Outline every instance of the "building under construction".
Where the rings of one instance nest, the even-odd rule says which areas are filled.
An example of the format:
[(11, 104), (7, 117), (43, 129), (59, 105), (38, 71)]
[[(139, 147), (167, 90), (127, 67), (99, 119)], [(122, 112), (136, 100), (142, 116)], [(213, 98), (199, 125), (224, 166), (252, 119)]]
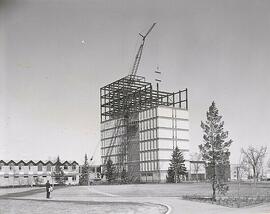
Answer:
[(144, 77), (130, 75), (105, 86), (101, 88), (100, 92), (101, 130), (101, 148), (102, 166), (111, 158), (119, 174), (124, 169), (126, 170), (130, 180), (134, 181), (149, 182), (161, 182), (166, 180), (166, 176), (173, 149), (176, 145), (180, 148), (184, 155), (185, 160), (189, 161), (189, 125), (188, 106), (187, 89), (173, 93), (156, 90), (154, 90), (151, 83), (145, 81)]
[(188, 96), (187, 89), (176, 92), (167, 92), (159, 90), (158, 85), (155, 90), (151, 83), (146, 81), (144, 77), (136, 75), (142, 54), (145, 39), (155, 25), (155, 22), (145, 35), (139, 34), (142, 38), (142, 42), (137, 53), (131, 74), (123, 78), (109, 84), (100, 89), (100, 105), (101, 127), (101, 151), (102, 171), (106, 170), (105, 165), (110, 158), (120, 176), (124, 168), (127, 173), (129, 180), (133, 182), (161, 182), (165, 181), (173, 149), (178, 146), (182, 152), (186, 161), (186, 167), (189, 168), (188, 159), (189, 161), (189, 127), (188, 104)]

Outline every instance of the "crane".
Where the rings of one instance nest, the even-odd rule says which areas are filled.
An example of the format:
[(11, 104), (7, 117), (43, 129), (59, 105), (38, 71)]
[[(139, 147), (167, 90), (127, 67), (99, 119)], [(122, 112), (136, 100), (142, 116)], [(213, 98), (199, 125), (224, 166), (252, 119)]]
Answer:
[[(140, 33), (139, 34), (142, 38), (142, 40), (136, 55), (135, 58), (129, 77), (129, 84), (125, 87), (129, 88), (132, 84), (137, 73), (141, 59), (144, 45), (145, 45), (145, 40), (156, 24), (154, 22), (145, 35), (144, 35)], [(113, 148), (116, 142), (116, 136), (117, 136), (119, 132), (119, 128), (121, 124), (121, 120), (119, 118), (116, 123), (112, 138), (107, 151), (106, 154), (104, 164), (106, 164), (112, 154)], [(119, 163), (120, 167), (123, 167), (124, 163), (124, 156), (126, 155), (126, 151), (129, 139), (126, 132), (126, 137), (124, 134), (123, 139), (124, 137), (121, 147), (122, 147), (121, 156), (121, 160), (120, 158), (121, 163)], [(126, 94), (128, 90), (124, 90), (125, 95), (123, 97), (123, 102), (124, 106), (125, 106), (122, 114), (120, 118), (130, 119), (129, 118), (128, 95)]]

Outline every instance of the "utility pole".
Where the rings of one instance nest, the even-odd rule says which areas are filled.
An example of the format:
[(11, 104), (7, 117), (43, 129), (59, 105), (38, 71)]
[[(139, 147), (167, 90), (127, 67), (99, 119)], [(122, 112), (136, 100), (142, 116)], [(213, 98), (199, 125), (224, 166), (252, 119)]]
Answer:
[[(156, 78), (155, 79), (156, 83), (157, 91), (159, 91), (159, 83), (161, 83), (161, 81), (160, 77)], [(156, 68), (155, 74), (161, 75), (161, 72), (159, 70), (159, 66), (157, 66), (157, 70)]]
[[(157, 103), (158, 101), (157, 106), (159, 103), (159, 83), (161, 83), (161, 81), (160, 77), (156, 78), (155, 77), (157, 92)], [(155, 74), (161, 75), (161, 71), (160, 73), (159, 68), (157, 65), (157, 68), (155, 72)]]

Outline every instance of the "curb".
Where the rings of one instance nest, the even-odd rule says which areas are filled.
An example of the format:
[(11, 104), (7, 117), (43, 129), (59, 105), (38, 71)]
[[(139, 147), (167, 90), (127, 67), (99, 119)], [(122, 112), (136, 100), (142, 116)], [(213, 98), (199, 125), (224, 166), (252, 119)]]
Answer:
[(168, 205), (164, 203), (160, 203), (150, 202), (150, 203), (163, 206), (167, 208), (167, 211), (163, 214), (170, 214), (172, 210), (171, 206)]
[(172, 209), (169, 205), (165, 204), (161, 204), (167, 207), (167, 212), (164, 214), (170, 214), (172, 210)]

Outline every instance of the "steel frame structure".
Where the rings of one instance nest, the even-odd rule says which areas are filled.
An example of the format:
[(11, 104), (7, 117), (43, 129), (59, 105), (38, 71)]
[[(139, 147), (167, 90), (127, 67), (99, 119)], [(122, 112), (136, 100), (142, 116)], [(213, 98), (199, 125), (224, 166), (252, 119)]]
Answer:
[[(128, 171), (128, 175), (131, 180), (136, 181), (138, 180), (139, 165), (139, 120), (138, 116), (140, 111), (142, 111), (159, 106), (169, 106), (178, 107), (184, 109), (188, 109), (188, 100), (187, 89), (173, 93), (158, 90), (154, 90), (150, 82), (146, 82), (144, 77), (135, 75), (129, 75), (105, 86), (100, 89), (100, 99), (101, 123), (111, 120), (115, 120), (118, 119), (115, 125), (110, 144), (107, 148), (106, 154), (102, 156), (104, 159), (103, 166), (105, 165), (112, 155), (113, 148), (117, 147), (119, 148), (117, 156), (118, 160), (114, 163), (117, 167), (118, 172), (127, 167)], [(116, 138), (119, 134), (120, 127), (125, 126), (125, 134), (122, 134), (120, 148), (116, 142)], [(122, 119), (124, 123), (120, 123)]]
[(188, 96), (187, 89), (181, 90), (172, 93), (158, 90), (154, 90), (151, 83), (145, 81), (145, 77), (134, 75), (129, 75), (105, 86), (100, 89), (100, 110), (101, 122), (113, 119), (123, 118), (123, 117), (127, 118), (134, 113), (149, 109), (158, 106), (169, 106), (178, 107), (184, 109), (188, 109)]

